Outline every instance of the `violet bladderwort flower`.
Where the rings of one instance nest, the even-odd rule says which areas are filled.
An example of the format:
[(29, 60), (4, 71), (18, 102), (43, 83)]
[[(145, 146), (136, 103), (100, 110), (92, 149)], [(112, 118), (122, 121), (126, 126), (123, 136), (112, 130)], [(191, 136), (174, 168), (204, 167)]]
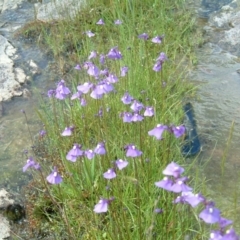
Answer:
[(163, 174), (165, 175), (172, 176), (175, 178), (179, 178), (184, 171), (184, 168), (183, 168), (174, 162), (171, 162), (171, 163), (167, 165), (167, 167), (163, 170)]
[(130, 96), (128, 92), (125, 92), (125, 93), (121, 99), (122, 102), (127, 105), (133, 103), (131, 102), (135, 99), (134, 98)]
[(106, 154), (105, 143), (104, 142), (100, 142), (100, 144), (99, 142), (94, 150), (94, 153), (99, 155), (103, 155)]
[(129, 112), (124, 112), (120, 114), (121, 118), (122, 116), (123, 122), (129, 123), (133, 121), (132, 120), (133, 114)]
[(60, 174), (58, 172), (56, 167), (54, 167), (54, 170), (50, 173), (52, 174), (48, 175), (46, 179), (47, 179), (47, 181), (51, 184), (60, 184), (62, 182), (62, 178)]
[(186, 181), (189, 179), (186, 177), (182, 177), (184, 178), (177, 179), (175, 183), (173, 183), (171, 190), (173, 192), (178, 193), (183, 192), (187, 192), (192, 191), (192, 188), (186, 185), (185, 182)]
[(54, 97), (56, 93), (56, 91), (52, 89), (48, 90), (47, 94), (49, 98)]
[(90, 160), (94, 158), (95, 154), (95, 152), (93, 150), (89, 149), (84, 151), (84, 156), (88, 157), (86, 158)]
[(84, 155), (84, 151), (81, 150), (81, 145), (77, 144), (74, 144), (73, 148), (69, 151), (66, 157), (66, 159), (72, 162), (76, 162), (77, 158), (78, 158)]
[(114, 21), (114, 24), (117, 25), (121, 25), (123, 22), (120, 20), (118, 19)]
[(121, 159), (119, 159), (115, 161), (115, 164), (118, 169), (121, 170), (126, 167), (127, 167), (128, 163), (128, 162)]
[(126, 75), (128, 71), (128, 67), (127, 66), (123, 66), (122, 68), (121, 66), (121, 72), (120, 76), (122, 77), (126, 76)]
[(166, 125), (158, 124), (155, 128), (149, 131), (148, 130), (148, 135), (156, 137), (157, 140), (162, 140), (162, 135), (164, 131), (168, 129), (168, 127)]
[(133, 114), (131, 120), (131, 122), (138, 122), (143, 120), (145, 118), (137, 112), (136, 112), (134, 113)]
[(182, 136), (183, 134), (184, 136), (185, 131), (185, 127), (183, 125), (177, 126), (171, 125), (173, 126), (170, 126), (168, 130), (175, 135), (176, 138), (178, 138)]
[(146, 105), (145, 110), (143, 115), (149, 117), (150, 117), (154, 116), (155, 112), (154, 114), (154, 108), (149, 106), (147, 106)]
[(109, 199), (101, 198), (97, 204), (95, 206), (93, 211), (96, 213), (104, 213), (108, 211), (108, 208), (109, 204), (115, 199), (112, 197)]
[(112, 179), (116, 177), (116, 174), (114, 169), (112, 167), (111, 169), (107, 169), (109, 170), (103, 174), (103, 177), (106, 179)]
[(77, 64), (74, 68), (74, 69), (79, 70), (81, 70), (83, 68), (79, 65), (81, 64)]
[(105, 55), (101, 54), (100, 53), (99, 60), (100, 64), (104, 65), (105, 61)]
[(93, 33), (89, 30), (90, 31), (86, 31), (85, 34), (90, 38), (96, 35)]
[(82, 92), (78, 91), (71, 96), (71, 100), (79, 99), (80, 100), (83, 94)]
[(61, 135), (64, 136), (71, 136), (73, 132), (74, 128), (73, 126), (69, 126), (71, 127), (66, 127), (62, 133)]
[(199, 217), (200, 218), (206, 223), (213, 224), (219, 222), (220, 220), (221, 215), (220, 214), (220, 210), (216, 208), (215, 208), (214, 204), (210, 204), (206, 206), (204, 210), (200, 212)]
[(97, 52), (95, 51), (91, 51), (89, 56), (88, 59), (89, 60), (93, 58), (96, 58), (97, 56)]
[(30, 158), (28, 159), (26, 164), (25, 164), (23, 168), (23, 172), (24, 172), (29, 168), (33, 168), (37, 170), (41, 169), (40, 168), (40, 167), (39, 163), (36, 163), (32, 157), (28, 157)]
[(97, 23), (95, 24), (100, 25), (104, 25), (105, 23), (103, 19), (99, 19)]
[(156, 60), (157, 61), (158, 61), (162, 63), (166, 61), (168, 59), (165, 53), (163, 52), (161, 52)]
[(129, 157), (138, 157), (142, 155), (142, 152), (136, 148), (136, 146), (132, 144), (128, 144), (130, 145), (126, 145), (124, 148), (126, 152), (126, 156)]
[(89, 91), (93, 86), (93, 84), (89, 82), (86, 82), (81, 85), (77, 86), (77, 90), (85, 94), (89, 92)]
[(58, 99), (62, 100), (66, 98), (69, 93), (70, 95), (71, 91), (65, 86), (65, 82), (66, 81), (62, 80), (58, 83), (56, 90), (55, 91), (55, 97)]
[(151, 39), (153, 40), (150, 40), (154, 43), (158, 44), (162, 43), (163, 36), (157, 36)]
[(122, 58), (122, 55), (120, 51), (119, 51), (117, 46), (111, 49), (110, 50), (107, 55), (108, 58), (111, 59), (115, 59), (113, 60), (120, 59)]
[(118, 77), (117, 76), (113, 74), (109, 74), (106, 79), (108, 82), (113, 83), (117, 83), (118, 81)]
[(155, 182), (155, 186), (159, 187), (160, 188), (164, 189), (168, 191), (171, 191), (173, 183), (173, 180), (172, 179), (168, 177), (164, 177), (163, 180), (159, 181), (160, 182)]
[(139, 37), (137, 38), (141, 39), (146, 40), (144, 41), (148, 40), (149, 37), (147, 33), (143, 33), (137, 36)]
[(144, 107), (144, 105), (138, 101), (137, 100), (133, 100), (133, 102), (131, 106), (129, 107), (135, 112), (137, 112), (141, 111)]
[(88, 69), (87, 72), (90, 76), (92, 76), (96, 78), (98, 78), (100, 72), (99, 71), (98, 67), (96, 65), (92, 64), (90, 64)]

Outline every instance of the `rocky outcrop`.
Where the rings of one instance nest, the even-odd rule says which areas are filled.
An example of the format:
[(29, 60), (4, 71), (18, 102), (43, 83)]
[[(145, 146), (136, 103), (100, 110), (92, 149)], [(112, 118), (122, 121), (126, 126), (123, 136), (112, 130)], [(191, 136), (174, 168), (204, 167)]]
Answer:
[[(8, 221), (4, 216), (0, 214), (0, 240), (6, 239), (6, 238), (10, 237), (10, 225)], [(0, 209), (3, 208), (7, 207), (9, 204), (13, 204), (14, 201), (10, 198), (9, 193), (4, 189), (0, 189)]]
[(21, 86), (25, 81), (26, 77), (23, 70), (18, 68), (14, 69), (14, 64), (13, 59), (15, 55), (16, 49), (10, 44), (6, 38), (1, 35), (0, 36), (0, 102), (5, 101), (10, 99), (14, 96), (20, 96), (22, 95), (22, 91), (20, 90)]

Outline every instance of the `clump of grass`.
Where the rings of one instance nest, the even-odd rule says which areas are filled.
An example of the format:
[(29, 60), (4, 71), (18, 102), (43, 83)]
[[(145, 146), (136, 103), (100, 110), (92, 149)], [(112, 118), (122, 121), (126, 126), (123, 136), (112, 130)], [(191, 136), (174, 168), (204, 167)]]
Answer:
[[(49, 90), (48, 97), (42, 96), (42, 103), (38, 113), (45, 129), (40, 135), (39, 153), (29, 159), (23, 170), (33, 167), (35, 179), (42, 179), (34, 184), (39, 190), (40, 205), (34, 213), (44, 210), (44, 198), (50, 206), (54, 205), (54, 215), (46, 211), (45, 215), (58, 233), (67, 231), (69, 239), (181, 239), (188, 237), (195, 239), (205, 239), (205, 227), (192, 212), (189, 204), (177, 205), (173, 203), (177, 196), (169, 189), (159, 189), (155, 186), (162, 177), (162, 170), (173, 160), (185, 165), (185, 161), (181, 154), (181, 146), (184, 128), (181, 124), (183, 119), (182, 100), (191, 94), (192, 88), (185, 78), (186, 59), (191, 59), (192, 50), (196, 44), (190, 37), (195, 30), (189, 13), (183, 15), (183, 1), (112, 1), (90, 2), (88, 6), (73, 19), (59, 21), (47, 29), (42, 28), (46, 41), (56, 57), (62, 57), (71, 63), (78, 64), (72, 71), (66, 82), (62, 79), (53, 90)], [(180, 180), (182, 172), (171, 180), (186, 183), (187, 178)], [(215, 210), (204, 197), (204, 206)], [(106, 24), (102, 25), (95, 24), (102, 18)], [(118, 18), (123, 24), (113, 24)], [(175, 190), (176, 194), (184, 190)], [(124, 74), (123, 67), (127, 67)], [(191, 165), (185, 167), (190, 169)], [(146, 33), (143, 38), (142, 33)]]

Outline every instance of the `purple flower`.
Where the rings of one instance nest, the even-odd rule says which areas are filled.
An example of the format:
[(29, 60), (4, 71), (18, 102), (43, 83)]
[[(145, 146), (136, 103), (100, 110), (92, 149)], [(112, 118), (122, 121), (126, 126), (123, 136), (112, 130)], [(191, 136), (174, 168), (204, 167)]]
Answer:
[(97, 78), (99, 74), (99, 70), (98, 67), (93, 64), (91, 64), (88, 69), (87, 73), (91, 76), (95, 76), (93, 77)]
[(81, 145), (77, 144), (74, 144), (73, 148), (69, 151), (66, 157), (67, 160), (74, 162), (76, 162), (77, 158), (84, 155), (84, 153), (81, 149)]
[(155, 185), (160, 188), (162, 188), (168, 191), (172, 191), (172, 188), (173, 182), (170, 178), (166, 177), (164, 177), (163, 180), (159, 181), (160, 182), (155, 182)]
[(192, 188), (186, 185), (183, 181), (179, 180), (177, 182), (172, 185), (171, 191), (176, 193), (185, 192), (192, 191)]
[(214, 230), (216, 231), (212, 231), (210, 235), (210, 239), (208, 240), (222, 240), (223, 238), (223, 237), (220, 231), (218, 230)]
[(238, 236), (233, 228), (232, 228), (228, 230), (227, 230), (225, 235), (223, 236), (222, 240), (239, 240), (240, 239), (239, 236)]
[(58, 172), (57, 173), (57, 169), (55, 166), (54, 169), (50, 175), (46, 178), (49, 183), (54, 184), (60, 184), (62, 182), (62, 178)]
[(85, 150), (84, 154), (90, 161), (95, 155), (95, 154), (93, 150), (89, 149), (90, 150)]
[(98, 89), (95, 88), (91, 93), (90, 96), (95, 99), (101, 99), (103, 96), (103, 94), (98, 94)]
[(183, 192), (181, 193), (185, 195), (185, 201), (189, 204), (194, 208), (200, 203), (205, 201), (205, 199), (200, 193), (198, 194), (194, 194), (191, 192)]
[(185, 132), (185, 127), (183, 125), (177, 126), (173, 126), (175, 125), (169, 127), (169, 131), (173, 133), (177, 139), (178, 138), (181, 137)]
[(166, 61), (168, 59), (166, 55), (164, 54), (166, 53), (161, 52), (159, 56), (159, 57), (155, 60), (161, 62), (162, 63)]
[(155, 136), (157, 140), (161, 140), (162, 139), (162, 135), (164, 131), (168, 129), (168, 127), (166, 125), (158, 124), (156, 127), (148, 132), (148, 135), (153, 136)]
[(52, 89), (48, 90), (48, 93), (47, 94), (49, 98), (53, 97), (56, 93), (56, 91)]
[(106, 154), (105, 143), (104, 142), (100, 142), (100, 144), (99, 142), (94, 150), (95, 153), (101, 155), (102, 155)]
[(86, 99), (85, 98), (81, 98), (80, 102), (81, 106), (86, 106), (87, 104)]
[(39, 133), (40, 136), (43, 137), (46, 135), (46, 131), (45, 130), (41, 130)]
[(129, 107), (135, 112), (141, 111), (144, 107), (144, 105), (136, 100), (133, 100), (133, 102), (131, 106)]
[(96, 24), (100, 25), (104, 25), (105, 23), (103, 19), (100, 19)]
[(65, 82), (66, 81), (62, 80), (58, 83), (56, 90), (55, 98), (56, 97), (58, 99), (62, 100), (66, 98), (68, 94), (70, 94), (71, 93), (69, 89), (65, 86)]
[(77, 90), (85, 94), (89, 92), (89, 91), (93, 86), (93, 84), (88, 82), (85, 82), (84, 84), (77, 86)]
[(131, 104), (134, 99), (134, 98), (130, 96), (128, 92), (127, 91), (121, 99), (122, 102), (127, 105), (127, 104)]
[(157, 61), (153, 67), (153, 69), (156, 73), (157, 72), (161, 71), (162, 67), (162, 62), (158, 61)]
[(108, 58), (113, 59), (121, 59), (122, 58), (122, 54), (121, 53), (118, 49), (118, 47), (115, 47), (111, 49), (110, 50), (107, 55)]
[(171, 163), (167, 165), (167, 167), (163, 170), (163, 174), (165, 175), (174, 176), (175, 178), (179, 178), (180, 176), (184, 171), (184, 169), (177, 164), (173, 162), (171, 162)]
[(108, 93), (114, 90), (114, 87), (113, 86), (110, 82), (106, 81), (102, 84), (104, 91), (105, 89), (105, 93)]
[(154, 212), (158, 214), (162, 214), (163, 212), (163, 210), (159, 208), (155, 208), (157, 209), (154, 209)]
[(142, 155), (142, 152), (141, 151), (137, 149), (135, 145), (130, 144), (125, 147), (126, 151), (126, 156), (129, 157), (137, 157)]
[(105, 79), (111, 83), (115, 83), (119, 81), (118, 80), (117, 76), (113, 74), (109, 74), (109, 76)]
[[(101, 54), (99, 58), (100, 63), (103, 65), (105, 62), (105, 55)], [(101, 74), (101, 73), (100, 72), (100, 74)]]
[(81, 99), (81, 97), (83, 93), (79, 91), (78, 92), (73, 94), (71, 98), (71, 100), (77, 99)]
[(147, 33), (143, 33), (139, 35), (138, 36), (139, 39), (148, 40), (149, 37)]
[(128, 164), (128, 162), (121, 159), (119, 159), (115, 161), (115, 164), (119, 170), (121, 170), (127, 166)]
[(81, 70), (82, 69), (80, 65), (78, 63), (74, 68), (77, 70)]
[(221, 215), (220, 217), (220, 213), (219, 209), (218, 209), (213, 206), (206, 206), (206, 207), (199, 215), (200, 218), (205, 222), (211, 224), (218, 222), (219, 222)]
[(90, 38), (96, 35), (94, 33), (93, 34), (90, 30), (85, 32), (88, 37)]
[(88, 59), (89, 60), (93, 58), (96, 58), (97, 56), (97, 52), (95, 51), (91, 51), (89, 56)]
[(71, 136), (74, 128), (73, 126), (69, 127), (66, 127), (64, 131), (63, 131), (61, 135), (64, 136)]
[(150, 40), (154, 43), (160, 44), (162, 42), (163, 36), (157, 36), (151, 39), (153, 40)]
[(123, 112), (121, 115), (122, 119), (123, 117), (123, 122), (132, 122), (132, 115), (133, 117), (132, 113), (127, 112)]
[(223, 229), (227, 226), (232, 224), (233, 222), (233, 221), (226, 219), (222, 217), (220, 217), (220, 219), (218, 223), (220, 228)]
[(25, 164), (23, 168), (23, 172), (24, 172), (29, 168), (36, 168), (34, 169), (39, 170), (40, 169), (40, 165), (34, 161), (35, 160), (31, 157), (28, 158), (30, 159), (28, 159), (26, 164)]
[(139, 113), (134, 113), (132, 116), (131, 121), (134, 122), (142, 121), (144, 119), (143, 115), (142, 117)]
[(114, 24), (117, 25), (121, 25), (122, 23), (122, 21), (118, 19), (114, 21)]
[(126, 75), (128, 71), (128, 67), (127, 66), (123, 66), (122, 68), (121, 66), (121, 77), (127, 76)]
[(146, 106), (145, 109), (145, 111), (143, 115), (146, 116), (150, 117), (154, 116), (154, 108), (149, 106)]
[(112, 198), (108, 199), (101, 198), (99, 202), (95, 205), (94, 210), (95, 213), (100, 213), (107, 212), (109, 204), (114, 200), (113, 196)]
[(116, 177), (116, 174), (113, 168), (109, 169), (108, 170), (108, 171), (103, 174), (103, 177), (106, 179), (112, 179)]

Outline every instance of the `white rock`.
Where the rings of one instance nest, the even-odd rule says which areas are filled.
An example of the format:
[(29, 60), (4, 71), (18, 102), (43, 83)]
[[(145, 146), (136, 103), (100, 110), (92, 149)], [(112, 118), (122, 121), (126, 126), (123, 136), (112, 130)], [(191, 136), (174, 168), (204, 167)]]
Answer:
[(26, 80), (26, 76), (24, 72), (21, 68), (16, 68), (14, 69), (15, 71), (15, 79), (21, 84), (23, 84)]
[(9, 100), (14, 96), (20, 96), (22, 95), (21, 88), (21, 84), (25, 82), (26, 78), (25, 74), (24, 73), (20, 68), (15, 71), (14, 70), (14, 63), (12, 59), (15, 55), (16, 49), (8, 42), (6, 38), (1, 35), (0, 36), (0, 102)]
[(1, 215), (0, 216), (0, 240), (3, 240), (9, 237), (10, 237), (10, 225), (8, 221)]
[(2, 208), (8, 206), (9, 204), (13, 204), (14, 202), (14, 200), (10, 198), (10, 194), (4, 189), (0, 189), (0, 208)]
[(86, 0), (54, 0), (56, 1), (52, 1), (45, 4), (35, 4), (37, 15), (37, 19), (41, 21), (46, 22), (52, 20), (61, 19), (69, 17), (73, 17), (78, 11), (85, 3)]

